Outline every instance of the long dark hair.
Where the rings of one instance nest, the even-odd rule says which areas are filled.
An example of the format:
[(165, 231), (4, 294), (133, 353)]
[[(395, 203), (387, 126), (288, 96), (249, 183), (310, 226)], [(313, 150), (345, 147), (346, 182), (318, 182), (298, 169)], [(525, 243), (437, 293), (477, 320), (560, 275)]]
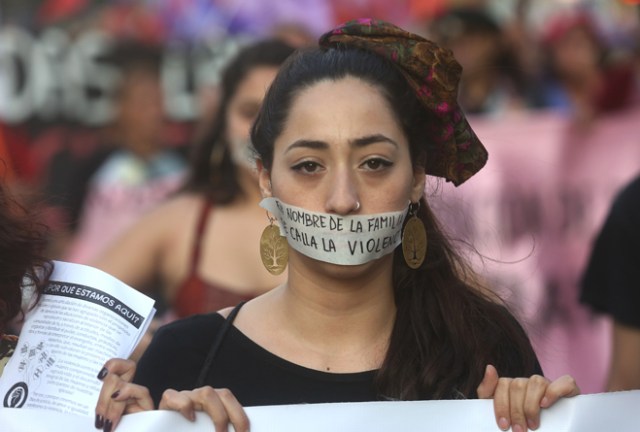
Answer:
[[(242, 189), (237, 176), (237, 169), (231, 158), (226, 137), (227, 129), (226, 118), (229, 105), (241, 83), (253, 69), (265, 66), (279, 67), (295, 49), (279, 39), (267, 39), (253, 44), (241, 49), (224, 71), (221, 82), (222, 93), (219, 107), (212, 125), (201, 141), (197, 143), (191, 156), (191, 163), (192, 169), (183, 189), (187, 191), (202, 193), (218, 204), (227, 204), (243, 193)], [(214, 167), (211, 160), (213, 151), (219, 152), (219, 163)]]
[[(394, 252), (393, 281), (397, 314), (386, 358), (377, 375), (379, 396), (405, 400), (430, 398), (475, 397), (475, 390), (481, 381), (487, 364), (494, 364), (501, 376), (530, 376), (536, 371), (536, 358), (526, 333), (505, 307), (496, 300), (487, 296), (476, 285), (473, 273), (453, 249), (426, 202), (423, 198), (417, 215), (425, 225), (429, 242), (425, 261), (419, 269), (413, 270), (405, 265), (400, 247)], [(323, 79), (336, 80), (346, 76), (357, 77), (377, 87), (386, 98), (408, 137), (412, 158), (416, 166), (423, 166), (429, 155), (429, 139), (425, 125), (429, 123), (430, 116), (418, 101), (402, 76), (393, 64), (374, 54), (357, 49), (332, 49), (325, 51), (315, 49), (293, 55), (282, 67), (266, 96), (251, 133), (252, 141), (266, 169), (271, 169), (274, 142), (282, 131), (293, 99), (299, 91)]]
[(30, 212), (8, 193), (5, 186), (0, 183), (0, 334), (7, 324), (22, 313), (22, 286), (34, 286), (34, 295), (31, 307), (36, 304), (53, 269), (53, 263), (46, 259), (43, 254), (47, 241), (47, 229)]

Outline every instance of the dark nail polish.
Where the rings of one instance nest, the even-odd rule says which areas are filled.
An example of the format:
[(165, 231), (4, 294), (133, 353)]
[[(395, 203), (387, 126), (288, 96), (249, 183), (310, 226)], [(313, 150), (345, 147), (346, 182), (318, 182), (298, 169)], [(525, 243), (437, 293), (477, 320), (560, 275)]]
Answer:
[(117, 390), (111, 395), (112, 400), (113, 399), (117, 398), (120, 394), (120, 392), (121, 391)]
[(95, 423), (95, 427), (96, 429), (100, 429), (103, 427), (104, 423), (104, 418), (100, 415), (96, 414)]
[(104, 366), (100, 371), (97, 377), (99, 380), (105, 379), (104, 378), (108, 373), (108, 371)]
[(103, 431), (106, 432), (110, 432), (112, 428), (113, 423), (109, 420), (106, 420), (104, 426)]

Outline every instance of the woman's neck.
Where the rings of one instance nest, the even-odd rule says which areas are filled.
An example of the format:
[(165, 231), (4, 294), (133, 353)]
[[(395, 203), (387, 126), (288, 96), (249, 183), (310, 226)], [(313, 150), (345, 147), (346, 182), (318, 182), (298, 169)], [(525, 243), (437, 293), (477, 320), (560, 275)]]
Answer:
[(148, 134), (138, 133), (135, 131), (124, 131), (120, 137), (120, 147), (127, 149), (141, 158), (145, 160), (150, 160), (155, 155), (159, 153), (162, 149), (159, 138), (156, 136), (152, 136)]
[(360, 269), (337, 268), (334, 276), (328, 265), (320, 271), (314, 271), (315, 263), (310, 266), (305, 265), (306, 257), (298, 261), (295, 256), (290, 265), (288, 283), (278, 292), (280, 313), (290, 337), (298, 341), (299, 348), (308, 352), (310, 365), (318, 370), (347, 371), (377, 369), (384, 358), (395, 319), (395, 306), (391, 275), (392, 255)]

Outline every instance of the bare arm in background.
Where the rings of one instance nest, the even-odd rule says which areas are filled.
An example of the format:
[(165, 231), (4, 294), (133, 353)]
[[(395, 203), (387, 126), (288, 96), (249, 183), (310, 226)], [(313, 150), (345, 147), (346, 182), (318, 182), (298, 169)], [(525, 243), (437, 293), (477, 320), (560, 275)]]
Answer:
[(607, 386), (607, 391), (612, 391), (640, 389), (640, 329), (624, 325), (618, 322), (614, 322), (613, 327), (612, 355)]

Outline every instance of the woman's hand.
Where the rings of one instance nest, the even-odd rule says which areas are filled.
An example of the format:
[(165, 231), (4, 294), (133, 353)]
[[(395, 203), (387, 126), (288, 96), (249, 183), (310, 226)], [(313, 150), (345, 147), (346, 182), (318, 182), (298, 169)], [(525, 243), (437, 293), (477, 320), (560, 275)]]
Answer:
[(124, 414), (150, 410), (154, 410), (154, 405), (147, 388), (142, 386), (130, 383), (135, 373), (136, 365), (134, 361), (122, 359), (110, 359), (97, 376), (103, 383), (96, 407), (95, 428), (109, 432), (115, 428)]
[(512, 432), (523, 432), (529, 429), (534, 430), (540, 426), (540, 414), (541, 408), (547, 408), (554, 404), (559, 398), (579, 395), (580, 391), (574, 379), (568, 375), (563, 376), (552, 382), (540, 375), (534, 375), (529, 378), (500, 378), (494, 366), (488, 364), (483, 380), (477, 388), (477, 394), (480, 399), (488, 399), (493, 398), (495, 414), (498, 425), (504, 431), (512, 427)]
[(178, 411), (185, 417), (190, 420), (195, 420), (195, 411), (204, 411), (212, 418), (216, 432), (227, 431), (228, 423), (232, 424), (236, 432), (247, 432), (249, 429), (249, 421), (243, 408), (232, 393), (227, 389), (215, 389), (209, 386), (205, 386), (191, 391), (177, 391), (170, 389), (164, 392), (159, 408)]

